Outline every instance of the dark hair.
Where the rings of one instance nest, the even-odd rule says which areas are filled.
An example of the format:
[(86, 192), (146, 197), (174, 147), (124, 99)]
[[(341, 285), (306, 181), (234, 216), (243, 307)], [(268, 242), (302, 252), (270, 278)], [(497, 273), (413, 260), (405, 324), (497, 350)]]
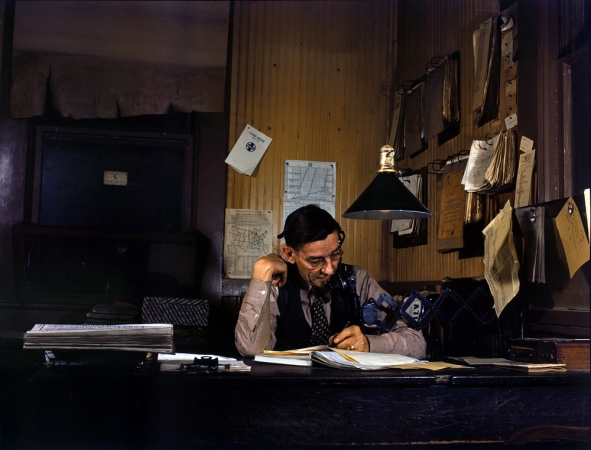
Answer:
[(313, 204), (309, 204), (298, 209), (289, 214), (285, 221), (284, 230), (277, 236), (279, 239), (284, 238), (287, 245), (297, 251), (304, 245), (309, 243), (326, 239), (331, 234), (336, 231), (339, 235), (339, 245), (345, 240), (345, 234), (342, 230), (340, 224), (325, 210)]

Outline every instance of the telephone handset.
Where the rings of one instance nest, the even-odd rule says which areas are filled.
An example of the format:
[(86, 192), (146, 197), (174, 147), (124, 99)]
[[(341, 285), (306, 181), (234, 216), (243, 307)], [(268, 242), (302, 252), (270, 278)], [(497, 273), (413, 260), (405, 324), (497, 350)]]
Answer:
[[(346, 320), (351, 324), (368, 327), (378, 327), (381, 332), (388, 332), (400, 317), (397, 313), (398, 311), (398, 304), (388, 295), (383, 292), (376, 301), (369, 302), (362, 307), (360, 304), (360, 299), (356, 291), (356, 279), (351, 265), (341, 263), (329, 281), (328, 286), (332, 296), (338, 291), (344, 300), (344, 304)], [(378, 319), (378, 310), (384, 311), (386, 315), (385, 321)]]

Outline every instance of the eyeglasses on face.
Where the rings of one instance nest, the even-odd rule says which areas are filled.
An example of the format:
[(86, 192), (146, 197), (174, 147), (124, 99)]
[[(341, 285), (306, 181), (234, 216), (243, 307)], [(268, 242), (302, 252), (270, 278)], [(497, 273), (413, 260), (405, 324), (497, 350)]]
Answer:
[(312, 269), (316, 269), (324, 265), (327, 259), (331, 262), (338, 262), (342, 256), (344, 252), (340, 247), (331, 254), (327, 256), (323, 257), (317, 257), (303, 258), (294, 248), (293, 251)]

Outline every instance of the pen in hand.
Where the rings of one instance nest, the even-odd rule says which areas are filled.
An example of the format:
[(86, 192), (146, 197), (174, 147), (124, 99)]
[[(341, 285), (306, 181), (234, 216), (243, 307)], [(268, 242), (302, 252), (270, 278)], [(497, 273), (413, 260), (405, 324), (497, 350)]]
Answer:
[[(332, 336), (335, 337), (341, 333), (347, 328), (352, 325), (350, 321), (348, 321), (344, 326), (340, 332), (336, 334)], [(336, 347), (337, 343), (336, 344), (334, 338), (333, 341), (330, 347)]]

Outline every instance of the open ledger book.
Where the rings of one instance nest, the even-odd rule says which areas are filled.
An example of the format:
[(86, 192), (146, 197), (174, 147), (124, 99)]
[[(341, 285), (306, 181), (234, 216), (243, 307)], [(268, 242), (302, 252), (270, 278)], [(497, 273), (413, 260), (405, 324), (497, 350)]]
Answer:
[(319, 346), (300, 349), (284, 351), (278, 351), (266, 350), (262, 353), (255, 356), (255, 361), (282, 364), (306, 366), (311, 366), (313, 361), (331, 367), (345, 369), (378, 370), (399, 367), (403, 365), (420, 364), (424, 362), (417, 359), (406, 356), (396, 354), (374, 353), (357, 352), (342, 350), (325, 346)]

